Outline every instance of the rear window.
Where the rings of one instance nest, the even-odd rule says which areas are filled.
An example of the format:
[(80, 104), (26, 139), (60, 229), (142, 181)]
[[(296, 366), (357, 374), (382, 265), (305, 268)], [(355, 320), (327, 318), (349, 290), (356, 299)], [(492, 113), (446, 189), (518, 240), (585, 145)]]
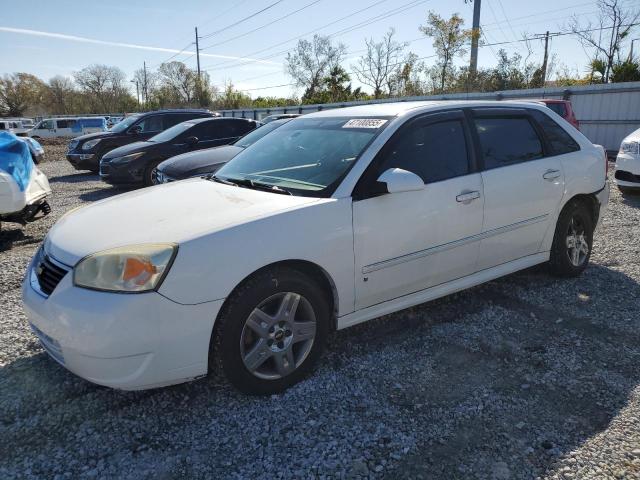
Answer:
[(559, 155), (574, 152), (580, 150), (578, 143), (557, 123), (545, 113), (535, 110), (537, 111), (532, 111), (532, 114), (541, 127), (552, 151), (551, 155)]
[(542, 143), (530, 121), (525, 117), (491, 117), (489, 118), (476, 118), (475, 123), (480, 142), (485, 169), (498, 168), (544, 157)]
[(566, 107), (564, 103), (547, 103), (546, 106), (560, 116), (564, 118), (567, 114)]

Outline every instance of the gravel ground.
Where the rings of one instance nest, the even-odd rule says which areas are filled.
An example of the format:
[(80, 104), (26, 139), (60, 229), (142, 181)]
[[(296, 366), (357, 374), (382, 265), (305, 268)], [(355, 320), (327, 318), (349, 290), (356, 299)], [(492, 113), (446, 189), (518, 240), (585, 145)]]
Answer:
[[(119, 193), (93, 176), (75, 172), (62, 160), (41, 165), (51, 182), (53, 214), (22, 229), (6, 223), (0, 241), (0, 478), (123, 478), (127, 479), (224, 478), (498, 478), (640, 478), (640, 334), (638, 315), (640, 292), (640, 197), (622, 196), (613, 188), (611, 204), (597, 238), (591, 267), (579, 279), (556, 280), (537, 268), (334, 334), (316, 374), (283, 394), (262, 398), (244, 396), (210, 378), (174, 387), (135, 393), (120, 392), (92, 385), (72, 375), (47, 357), (29, 330), (21, 304), (19, 287), (27, 264), (51, 224), (71, 207)], [(46, 146), (49, 160), (63, 155), (64, 146)]]

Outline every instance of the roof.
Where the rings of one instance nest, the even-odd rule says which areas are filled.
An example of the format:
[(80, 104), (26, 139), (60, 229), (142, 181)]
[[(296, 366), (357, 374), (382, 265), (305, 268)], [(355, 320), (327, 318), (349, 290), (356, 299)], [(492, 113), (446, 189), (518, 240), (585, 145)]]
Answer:
[(532, 103), (528, 104), (522, 101), (498, 100), (481, 101), (477, 100), (439, 100), (437, 101), (419, 101), (397, 102), (387, 102), (361, 105), (343, 108), (332, 109), (306, 114), (304, 118), (341, 117), (361, 117), (384, 116), (397, 116), (409, 111), (418, 109), (425, 110), (455, 106), (459, 108), (468, 107), (489, 107), (487, 106), (514, 107), (523, 108), (523, 104), (531, 108), (546, 108), (540, 104)]

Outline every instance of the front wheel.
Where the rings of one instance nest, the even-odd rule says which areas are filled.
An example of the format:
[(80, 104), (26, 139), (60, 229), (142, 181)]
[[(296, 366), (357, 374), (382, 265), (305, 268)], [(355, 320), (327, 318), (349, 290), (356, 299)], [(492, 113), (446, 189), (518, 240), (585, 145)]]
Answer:
[(578, 276), (587, 267), (592, 250), (594, 225), (589, 210), (583, 203), (576, 201), (571, 201), (562, 211), (558, 219), (550, 256), (549, 266), (552, 273), (558, 276), (565, 277)]
[(210, 357), (213, 368), (221, 368), (228, 381), (242, 392), (253, 394), (271, 394), (280, 392), (300, 381), (312, 370), (321, 354), (328, 332), (331, 310), (329, 298), (317, 282), (297, 270), (281, 268), (259, 273), (248, 281), (229, 298), (217, 322), (211, 348)]

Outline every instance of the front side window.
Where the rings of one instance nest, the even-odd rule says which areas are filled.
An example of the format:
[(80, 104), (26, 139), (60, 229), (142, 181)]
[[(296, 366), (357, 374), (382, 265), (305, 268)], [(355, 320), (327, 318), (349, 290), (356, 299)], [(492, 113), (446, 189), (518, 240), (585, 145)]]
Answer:
[(543, 149), (541, 141), (530, 121), (525, 117), (488, 117), (488, 118), (475, 118), (475, 124), (480, 143), (485, 169), (492, 169), (537, 159), (543, 157)]
[[(187, 121), (187, 122), (180, 123), (168, 129), (163, 131), (156, 135), (150, 138), (148, 141), (153, 142), (161, 142), (170, 141), (175, 139), (180, 135), (185, 134), (184, 137), (193, 135), (190, 130), (195, 124)], [(184, 133), (189, 130), (188, 134)]]
[(537, 110), (531, 112), (542, 129), (551, 148), (553, 155), (559, 155), (569, 153), (580, 150), (578, 143), (573, 139), (569, 133), (565, 131), (562, 127), (546, 114)]
[(353, 165), (360, 154), (387, 123), (388, 118), (359, 118), (331, 117), (329, 118), (302, 118), (291, 121), (258, 140), (240, 153), (218, 171), (217, 176), (226, 180), (249, 180), (285, 189), (296, 195), (311, 196), (328, 196), (331, 190)]
[(134, 116), (130, 116), (119, 122), (111, 128), (111, 131), (117, 133), (121, 133), (127, 130), (133, 123), (139, 119), (139, 115), (132, 115)]
[(431, 183), (459, 176), (466, 175), (469, 171), (468, 157), (463, 124), (460, 120), (450, 120), (427, 124), (415, 124), (408, 127), (394, 139), (380, 169), (379, 174), (390, 168), (400, 168), (416, 174), (426, 183)]

